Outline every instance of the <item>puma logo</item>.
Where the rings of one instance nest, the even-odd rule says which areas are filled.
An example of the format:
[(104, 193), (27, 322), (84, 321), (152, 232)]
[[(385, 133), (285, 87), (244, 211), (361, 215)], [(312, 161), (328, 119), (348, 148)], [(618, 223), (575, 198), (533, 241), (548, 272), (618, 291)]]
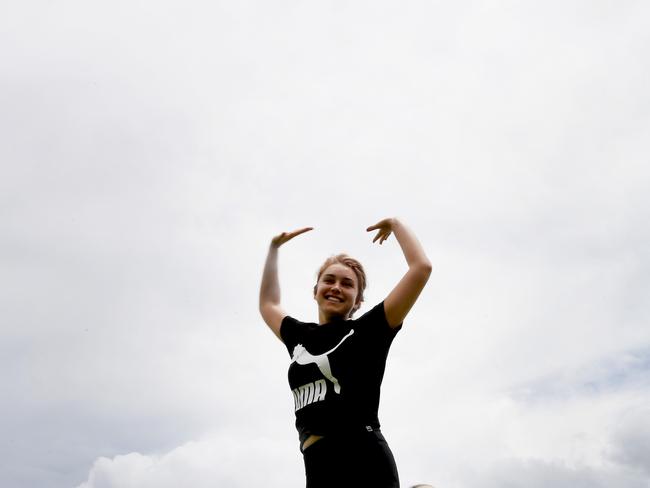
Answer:
[[(328, 355), (334, 351), (348, 338), (355, 332), (351, 329), (348, 334), (342, 338), (340, 342), (330, 350), (320, 355), (313, 355), (301, 344), (296, 345), (292, 354), (292, 362), (302, 365), (307, 365), (312, 363), (316, 364), (323, 376), (333, 383), (335, 393), (340, 394), (341, 388), (337, 378), (332, 374)], [(309, 383), (293, 390), (295, 405), (297, 410), (316, 401), (320, 401), (324, 399), (327, 388), (324, 380), (319, 380), (313, 383)]]
[(294, 397), (294, 406), (296, 411), (308, 405), (325, 399), (327, 388), (326, 382), (323, 378), (319, 380), (303, 385), (293, 390), (292, 393)]

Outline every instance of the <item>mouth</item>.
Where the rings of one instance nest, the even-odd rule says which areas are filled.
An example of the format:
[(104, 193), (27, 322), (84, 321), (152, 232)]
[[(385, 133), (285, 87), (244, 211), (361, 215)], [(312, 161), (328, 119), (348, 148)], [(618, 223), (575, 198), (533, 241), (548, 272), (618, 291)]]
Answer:
[(326, 295), (325, 298), (328, 302), (329, 301), (337, 303), (342, 303), (343, 301), (341, 298), (329, 295)]

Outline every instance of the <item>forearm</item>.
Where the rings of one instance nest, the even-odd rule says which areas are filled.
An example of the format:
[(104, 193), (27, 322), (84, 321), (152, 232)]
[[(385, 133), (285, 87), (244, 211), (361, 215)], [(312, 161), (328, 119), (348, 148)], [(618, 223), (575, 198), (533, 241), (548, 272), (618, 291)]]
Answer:
[(272, 245), (269, 248), (264, 268), (261, 282), (259, 302), (260, 306), (264, 304), (280, 304), (281, 295), (278, 274), (278, 248)]
[(416, 236), (410, 229), (397, 219), (393, 219), (392, 228), (393, 232), (401, 248), (409, 268), (420, 268), (431, 271), (431, 264), (422, 246)]

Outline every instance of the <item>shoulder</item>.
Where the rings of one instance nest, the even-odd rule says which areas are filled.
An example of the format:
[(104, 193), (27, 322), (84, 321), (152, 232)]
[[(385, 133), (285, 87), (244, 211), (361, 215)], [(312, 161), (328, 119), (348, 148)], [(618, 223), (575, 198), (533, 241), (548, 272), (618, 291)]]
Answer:
[(298, 320), (291, 316), (287, 315), (282, 320), (280, 327), (280, 337), (287, 346), (292, 345), (297, 341), (305, 334), (312, 330), (316, 325), (316, 324), (304, 322)]
[(384, 301), (381, 301), (357, 319), (354, 320), (356, 327), (371, 327), (377, 331), (389, 332), (396, 333), (401, 328), (401, 324), (395, 327), (390, 326), (386, 317)]
[(280, 329), (279, 329), (282, 340), (286, 343), (285, 336), (293, 333), (297, 331), (303, 323), (288, 315), (286, 315), (282, 320), (280, 324)]

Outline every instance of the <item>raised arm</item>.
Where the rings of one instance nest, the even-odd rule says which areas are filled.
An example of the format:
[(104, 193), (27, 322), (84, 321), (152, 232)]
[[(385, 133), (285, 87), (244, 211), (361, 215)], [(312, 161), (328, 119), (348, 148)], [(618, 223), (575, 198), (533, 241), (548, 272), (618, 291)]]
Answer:
[(278, 273), (278, 249), (285, 243), (300, 234), (312, 230), (311, 226), (291, 232), (285, 232), (273, 238), (269, 247), (263, 271), (260, 289), (259, 304), (259, 310), (265, 322), (281, 341), (280, 326), (286, 314), (280, 305), (281, 301), (281, 297)]
[(378, 230), (373, 242), (377, 241), (381, 244), (394, 232), (408, 265), (408, 270), (384, 301), (384, 305), (387, 321), (391, 327), (396, 327), (401, 324), (406, 316), (413, 306), (429, 278), (432, 266), (416, 236), (412, 231), (396, 218), (387, 218), (368, 228), (367, 231)]

